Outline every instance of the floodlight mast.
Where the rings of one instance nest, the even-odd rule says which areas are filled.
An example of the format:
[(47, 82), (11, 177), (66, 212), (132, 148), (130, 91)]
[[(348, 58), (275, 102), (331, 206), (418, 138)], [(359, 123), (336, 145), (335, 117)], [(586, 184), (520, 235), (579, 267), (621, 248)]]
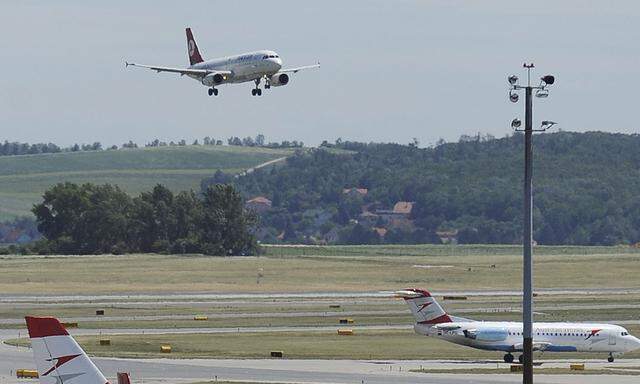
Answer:
[[(533, 228), (533, 221), (532, 212), (533, 206), (532, 183), (533, 162), (532, 135), (534, 131), (544, 131), (557, 123), (550, 121), (543, 121), (540, 129), (532, 129), (532, 95), (533, 89), (546, 92), (546, 86), (553, 84), (555, 80), (553, 76), (549, 75), (543, 77), (539, 86), (531, 86), (531, 71), (534, 67), (534, 63), (526, 64), (522, 65), (527, 71), (527, 86), (521, 86), (517, 84), (517, 76), (512, 75), (507, 78), (510, 85), (509, 95), (512, 102), (517, 102), (517, 97), (511, 96), (518, 90), (525, 89), (525, 126), (524, 130), (525, 142), (524, 211), (523, 240), (523, 384), (533, 384), (533, 267), (532, 250), (533, 240), (532, 236)], [(516, 118), (512, 122), (512, 127), (518, 132), (520, 125), (520, 120)]]

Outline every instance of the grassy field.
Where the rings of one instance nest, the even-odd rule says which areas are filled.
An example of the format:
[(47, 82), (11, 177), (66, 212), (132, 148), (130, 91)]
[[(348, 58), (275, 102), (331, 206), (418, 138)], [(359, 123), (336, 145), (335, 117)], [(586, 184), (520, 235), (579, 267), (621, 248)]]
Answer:
[[(0, 319), (19, 319), (25, 315), (52, 315), (65, 319), (79, 317), (80, 328), (97, 330), (131, 328), (158, 329), (187, 328), (302, 327), (329, 326), (330, 330), (315, 331), (206, 334), (127, 335), (111, 336), (112, 346), (99, 346), (98, 336), (83, 336), (79, 338), (88, 351), (100, 356), (161, 357), (160, 344), (172, 344), (174, 357), (266, 358), (271, 350), (283, 350), (288, 358), (425, 359), (435, 358), (501, 359), (500, 353), (478, 351), (415, 335), (411, 330), (358, 330), (358, 325), (411, 325), (413, 320), (403, 302), (389, 297), (297, 297), (214, 298), (210, 299), (126, 298), (127, 294), (255, 293), (376, 292), (408, 287), (423, 287), (434, 291), (457, 290), (519, 290), (521, 275), (520, 248), (508, 246), (428, 246), (401, 247), (290, 247), (268, 248), (268, 256), (224, 258), (218, 257), (162, 255), (38, 256), (8, 256), (0, 258), (0, 290), (4, 295), (83, 294), (121, 294), (124, 298), (101, 300), (99, 304), (81, 297), (70, 303), (4, 303), (0, 305)], [(620, 247), (542, 247), (535, 251), (535, 288), (639, 288), (640, 250)], [(612, 294), (601, 292), (591, 295), (554, 295), (542, 293), (535, 299), (536, 321), (594, 321), (639, 320), (640, 293)], [(519, 320), (521, 303), (519, 296), (470, 296), (465, 301), (441, 301), (450, 313), (470, 318), (490, 320)], [(338, 318), (354, 317), (356, 336), (338, 336), (334, 330), (346, 326), (338, 324)], [(598, 358), (594, 355), (544, 353), (544, 358)], [(209, 315), (208, 321), (193, 321), (193, 315)], [(94, 316), (97, 308), (106, 310), (105, 319)], [(640, 334), (640, 325), (629, 325), (632, 334)], [(151, 319), (144, 316), (183, 316), (179, 318)], [(24, 328), (14, 322), (1, 325), (7, 328)], [(268, 314), (258, 318), (242, 315), (247, 313)], [(640, 352), (634, 352), (626, 357), (640, 357)], [(258, 285), (257, 273), (263, 274)], [(321, 314), (304, 314), (300, 312), (317, 312)], [(359, 311), (368, 313), (347, 315)]]
[(201, 179), (212, 175), (218, 169), (228, 172), (238, 172), (275, 159), (292, 154), (291, 150), (281, 149), (253, 148), (222, 146), (186, 146), (184, 147), (162, 147), (112, 151), (64, 153), (0, 157), (0, 220), (28, 214), (32, 204), (38, 200), (45, 189), (58, 182), (69, 181), (79, 183), (88, 182), (117, 184), (129, 193), (136, 193), (149, 189), (159, 182), (174, 190), (180, 190), (199, 187)]
[[(139, 358), (155, 358), (168, 356), (160, 352), (160, 345), (168, 344), (172, 346), (171, 357), (182, 358), (268, 358), (271, 351), (283, 351), (286, 358), (299, 359), (460, 359), (468, 360), (483, 359), (501, 360), (503, 353), (482, 351), (449, 343), (441, 340), (417, 335), (411, 330), (356, 330), (353, 336), (340, 336), (334, 331), (253, 333), (133, 335), (81, 336), (76, 338), (87, 352), (99, 356), (105, 356)], [(606, 354), (570, 353), (546, 353), (536, 355), (539, 359), (571, 359), (606, 358)], [(13, 345), (28, 345), (28, 339), (10, 340)], [(100, 338), (109, 338), (112, 345), (102, 346), (99, 342)], [(624, 356), (628, 358), (640, 358), (640, 350)], [(629, 327), (631, 333), (638, 333), (640, 326)]]
[[(264, 293), (291, 292), (364, 292), (396, 289), (411, 286), (418, 286), (433, 290), (471, 290), (518, 289), (521, 278), (521, 258), (515, 247), (508, 253), (473, 252), (471, 247), (454, 248), (439, 246), (449, 254), (428, 255), (438, 246), (426, 246), (423, 255), (407, 255), (390, 251), (383, 256), (376, 255), (378, 247), (367, 247), (373, 255), (346, 255), (326, 256), (318, 255), (221, 258), (217, 257), (164, 255), (84, 256), (73, 257), (55, 256), (40, 257), (8, 256), (0, 259), (0, 292), (7, 294), (57, 294), (168, 293), (207, 292), (227, 293), (258, 292)], [(557, 247), (557, 254), (550, 246), (543, 254), (534, 253), (535, 288), (637, 288), (640, 271), (640, 250), (628, 248), (597, 249), (593, 253), (586, 247), (577, 247), (572, 255), (563, 247)], [(262, 274), (259, 285), (257, 281), (258, 272)]]

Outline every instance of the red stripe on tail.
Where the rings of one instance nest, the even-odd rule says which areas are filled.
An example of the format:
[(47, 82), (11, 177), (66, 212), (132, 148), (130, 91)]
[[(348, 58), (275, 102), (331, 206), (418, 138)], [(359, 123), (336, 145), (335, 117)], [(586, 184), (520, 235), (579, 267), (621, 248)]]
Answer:
[(25, 318), (29, 332), (30, 338), (38, 338), (52, 336), (63, 336), (68, 335), (68, 333), (57, 319), (50, 317), (33, 317), (27, 316)]
[(419, 324), (424, 324), (431, 325), (443, 323), (448, 323), (452, 322), (451, 318), (446, 314), (440, 316), (430, 320), (427, 320), (419, 322)]

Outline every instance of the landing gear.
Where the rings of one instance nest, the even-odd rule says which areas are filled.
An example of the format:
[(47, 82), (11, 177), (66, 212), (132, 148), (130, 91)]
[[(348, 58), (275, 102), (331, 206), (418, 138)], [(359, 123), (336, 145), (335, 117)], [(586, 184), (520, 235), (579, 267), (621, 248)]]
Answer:
[(270, 89), (271, 87), (270, 81), (266, 76), (265, 78), (265, 89)]
[(216, 97), (218, 94), (218, 89), (214, 88), (209, 88), (208, 91), (209, 96), (215, 95)]
[(524, 354), (523, 354), (518, 357), (518, 361), (522, 364), (524, 364)]
[(613, 354), (610, 354), (607, 360), (609, 363), (613, 363), (615, 359), (614, 358)]
[(514, 356), (510, 353), (506, 353), (503, 358), (506, 363), (512, 363), (514, 360)]
[(261, 79), (259, 78), (255, 80), (256, 88), (252, 89), (252, 96), (260, 96), (262, 95), (262, 91), (259, 87)]

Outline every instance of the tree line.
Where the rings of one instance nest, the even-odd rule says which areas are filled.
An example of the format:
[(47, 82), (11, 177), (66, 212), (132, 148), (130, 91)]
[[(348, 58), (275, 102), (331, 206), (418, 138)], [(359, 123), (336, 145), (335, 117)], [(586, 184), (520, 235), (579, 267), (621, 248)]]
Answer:
[[(218, 180), (232, 181), (247, 199), (262, 195), (271, 200), (271, 206), (262, 212), (259, 239), (266, 242), (393, 243), (435, 243), (452, 240), (461, 243), (494, 243), (517, 244), (522, 241), (523, 138), (519, 133), (499, 139), (479, 135), (462, 137), (459, 142), (438, 144), (428, 148), (418, 148), (416, 143), (409, 145), (365, 143), (339, 141), (323, 145), (350, 151), (338, 152), (320, 149), (298, 153), (288, 158), (284, 166), (258, 169), (252, 173), (234, 178), (219, 173), (203, 181), (203, 189)], [(632, 134), (557, 132), (537, 135), (535, 139), (534, 212), (534, 239), (538, 244), (593, 245), (629, 244), (640, 242), (640, 150), (640, 135)], [(413, 208), (409, 214), (398, 217), (378, 213), (390, 210), (399, 201), (413, 202)], [(347, 188), (367, 189), (366, 194), (344, 194)]]
[(44, 193), (42, 201), (33, 207), (38, 229), (44, 238), (28, 246), (26, 252), (46, 254), (52, 253), (65, 254), (85, 254), (146, 252), (163, 253), (201, 253), (209, 255), (248, 255), (257, 253), (257, 244), (252, 232), (257, 218), (250, 212), (245, 211), (241, 196), (232, 185), (213, 184), (199, 195), (192, 191), (174, 193), (160, 184), (151, 190), (132, 197), (114, 185), (75, 184), (66, 182), (55, 185)]
[[(76, 144), (66, 147), (61, 147), (52, 143), (34, 143), (10, 142), (6, 140), (0, 146), (0, 156), (28, 155), (67, 152), (95, 151), (110, 150), (119, 150), (118, 145), (112, 145), (105, 148), (101, 142), (95, 142), (91, 144)], [(242, 139), (235, 136), (229, 137), (226, 141), (227, 145), (232, 146), (260, 147), (275, 148), (299, 148), (304, 146), (304, 142), (295, 140), (291, 141), (285, 140), (281, 142), (266, 142), (265, 135), (259, 134), (254, 137), (248, 136)], [(196, 138), (190, 145), (185, 138), (175, 141), (163, 141), (156, 138), (144, 144), (144, 147), (157, 147), (197, 145), (212, 146), (223, 146), (225, 141), (206, 136), (200, 141)], [(132, 149), (139, 148), (139, 145), (131, 140), (120, 145), (121, 149)]]

